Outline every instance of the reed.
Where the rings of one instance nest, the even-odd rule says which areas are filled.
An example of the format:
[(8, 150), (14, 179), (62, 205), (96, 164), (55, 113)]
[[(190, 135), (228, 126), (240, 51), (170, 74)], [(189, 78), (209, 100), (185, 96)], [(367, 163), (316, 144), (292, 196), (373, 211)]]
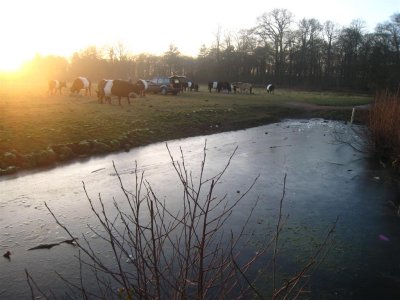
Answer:
[(400, 92), (394, 93), (383, 91), (376, 94), (375, 98), (371, 107), (369, 118), (369, 126), (371, 146), (376, 155), (380, 158), (383, 163), (389, 164), (398, 171), (400, 166), (399, 164), (400, 160)]

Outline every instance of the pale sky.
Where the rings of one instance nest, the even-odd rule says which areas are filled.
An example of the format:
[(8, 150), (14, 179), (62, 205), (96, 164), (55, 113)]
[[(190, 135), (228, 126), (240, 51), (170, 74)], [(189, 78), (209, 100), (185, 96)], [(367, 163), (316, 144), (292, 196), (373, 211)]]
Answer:
[(285, 8), (292, 12), (297, 20), (304, 18), (316, 18), (322, 23), (328, 19), (346, 27), (354, 19), (365, 20), (368, 31), (373, 31), (376, 25), (389, 20), (391, 15), (400, 12), (400, 0), (333, 0), (329, 1), (315, 0), (281, 0), (277, 1), (257, 0), (203, 0), (199, 1), (177, 0), (108, 0), (68, 0), (64, 1), (36, 0), (0, 0), (0, 30), (1, 34), (0, 61), (0, 70), (14, 69), (24, 61), (32, 59), (36, 53), (43, 55), (58, 55), (70, 58), (73, 53), (94, 45), (99, 48), (106, 46), (115, 46), (120, 41), (131, 54), (135, 54), (144, 52), (158, 55), (168, 51), (170, 44), (174, 44), (183, 55), (197, 56), (200, 48), (204, 43), (208, 48), (214, 42), (219, 26), (222, 32), (235, 32), (255, 26), (259, 16), (276, 8)]

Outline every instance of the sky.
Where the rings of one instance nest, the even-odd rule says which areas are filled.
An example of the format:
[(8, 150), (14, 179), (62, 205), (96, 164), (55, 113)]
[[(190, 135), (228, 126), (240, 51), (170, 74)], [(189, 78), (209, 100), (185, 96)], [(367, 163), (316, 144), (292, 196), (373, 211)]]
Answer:
[(333, 0), (329, 1), (317, 0), (280, 0), (275, 2), (266, 0), (203, 0), (199, 1), (177, 0), (108, 0), (69, 0), (65, 1), (41, 0), (8, 0), (0, 2), (0, 30), (1, 36), (0, 59), (0, 71), (15, 70), (24, 62), (32, 59), (36, 54), (65, 56), (68, 60), (73, 53), (94, 46), (99, 48), (115, 46), (120, 42), (130, 54), (147, 53), (159, 55), (169, 50), (169, 46), (173, 43), (183, 55), (196, 56), (202, 45), (210, 47), (216, 38), (216, 34), (219, 28), (222, 34), (250, 28), (257, 24), (257, 17), (275, 8), (286, 9), (293, 13), (297, 21), (303, 18), (315, 18), (322, 23), (330, 19), (342, 26), (346, 26), (356, 19), (365, 20), (368, 30), (372, 32), (377, 24), (390, 20), (390, 16), (400, 12), (400, 0)]

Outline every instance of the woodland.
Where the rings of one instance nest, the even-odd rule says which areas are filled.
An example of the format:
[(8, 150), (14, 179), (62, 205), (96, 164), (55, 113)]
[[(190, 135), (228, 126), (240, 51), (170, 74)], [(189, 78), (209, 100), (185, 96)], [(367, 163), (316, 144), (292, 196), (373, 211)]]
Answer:
[(355, 90), (370, 93), (385, 89), (395, 91), (399, 88), (400, 68), (400, 13), (393, 14), (390, 19), (378, 24), (373, 32), (367, 32), (364, 20), (354, 20), (347, 26), (341, 26), (333, 21), (321, 22), (313, 18), (296, 21), (292, 13), (285, 9), (274, 9), (259, 16), (254, 27), (233, 32), (224, 31), (221, 26), (217, 28), (214, 42), (209, 46), (203, 44), (196, 58), (181, 54), (178, 47), (172, 44), (161, 56), (147, 53), (131, 54), (121, 41), (115, 45), (102, 47), (92, 46), (76, 52), (69, 58), (57, 56), (45, 56), (37, 55), (25, 65), (25, 76), (30, 76), (42, 81), (43, 77), (50, 79), (71, 80), (77, 76), (85, 76), (95, 81), (103, 78), (140, 79), (150, 79), (154, 76), (167, 75), (184, 75), (196, 82), (205, 83), (212, 81), (241, 81), (261, 85), (273, 83), (278, 87), (314, 90)]

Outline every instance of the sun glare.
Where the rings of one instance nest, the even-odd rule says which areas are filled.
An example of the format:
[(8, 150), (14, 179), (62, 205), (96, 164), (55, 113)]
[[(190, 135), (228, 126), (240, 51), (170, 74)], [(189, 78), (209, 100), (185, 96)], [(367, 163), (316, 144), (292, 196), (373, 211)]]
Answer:
[(20, 58), (9, 56), (0, 56), (0, 72), (15, 72), (19, 71), (22, 66), (22, 65), (24, 62), (24, 60)]

